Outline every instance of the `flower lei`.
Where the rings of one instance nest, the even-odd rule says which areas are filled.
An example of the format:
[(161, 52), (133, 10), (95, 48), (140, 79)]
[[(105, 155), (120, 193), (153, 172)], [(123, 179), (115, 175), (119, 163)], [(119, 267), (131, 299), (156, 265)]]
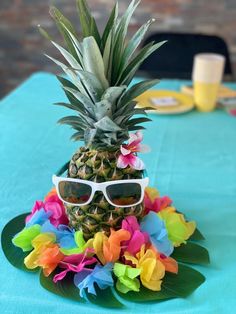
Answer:
[(152, 291), (160, 291), (162, 287), (162, 282), (168, 272), (178, 274), (178, 262), (170, 256), (175, 248), (186, 242), (195, 231), (196, 225), (193, 221), (187, 222), (182, 214), (178, 212), (171, 205), (171, 200), (167, 197), (160, 197), (158, 191), (153, 188), (147, 188), (145, 192), (145, 214), (139, 223), (135, 216), (128, 216), (122, 222), (121, 230), (112, 230), (109, 237), (101, 232), (96, 233), (94, 237), (86, 242), (81, 231), (75, 231), (69, 227), (64, 206), (58, 197), (54, 188), (47, 196), (44, 201), (37, 201), (34, 206), (30, 215), (26, 217), (25, 228), (13, 237), (12, 241), (14, 245), (29, 253), (24, 259), (25, 266), (29, 269), (42, 268), (44, 276), (49, 276), (53, 273), (53, 279), (54, 283), (64, 280), (69, 273), (73, 274), (73, 282), (82, 298), (87, 298), (88, 294), (96, 295), (96, 285), (101, 289), (115, 286), (120, 293), (125, 294), (130, 291), (139, 292), (142, 286)]

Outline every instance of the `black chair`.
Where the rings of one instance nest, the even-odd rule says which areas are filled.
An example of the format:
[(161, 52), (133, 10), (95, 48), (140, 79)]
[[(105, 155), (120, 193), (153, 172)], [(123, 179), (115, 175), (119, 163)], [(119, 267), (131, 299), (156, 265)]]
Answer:
[(165, 40), (169, 41), (166, 43), (154, 53), (143, 63), (140, 69), (141, 74), (146, 74), (151, 77), (168, 78), (191, 79), (192, 68), (193, 64), (193, 58), (195, 54), (208, 52), (209, 53), (217, 53), (225, 56), (226, 60), (224, 79), (229, 80), (233, 80), (233, 75), (229, 52), (226, 44), (224, 40), (217, 36), (198, 34), (176, 33), (161, 33), (157, 33), (153, 34), (144, 41), (143, 46), (152, 41), (159, 42)]

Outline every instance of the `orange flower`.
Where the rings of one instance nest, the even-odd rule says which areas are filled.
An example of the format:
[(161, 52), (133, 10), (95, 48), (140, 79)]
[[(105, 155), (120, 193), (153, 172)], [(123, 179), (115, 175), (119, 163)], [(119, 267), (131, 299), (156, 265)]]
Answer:
[(43, 272), (46, 277), (50, 275), (55, 269), (60, 261), (64, 258), (64, 256), (60, 251), (59, 246), (55, 244), (54, 244), (50, 247), (48, 247), (44, 250), (43, 250), (39, 256), (38, 261), (38, 265), (43, 268)]
[(120, 244), (121, 244), (122, 241), (126, 241), (129, 240), (131, 235), (130, 234), (127, 230), (125, 230), (121, 229), (117, 231), (111, 230), (111, 234), (107, 241), (104, 242), (103, 250), (104, 256), (107, 262), (115, 262), (119, 259), (121, 248)]
[(160, 255), (159, 258), (162, 263), (165, 267), (165, 269), (168, 273), (169, 272), (177, 274), (178, 272), (178, 264), (176, 260), (170, 257), (165, 257), (167, 256)]
[(27, 268), (32, 269), (36, 268), (40, 266), (44, 269), (43, 270), (45, 276), (49, 276), (54, 270), (57, 266), (60, 261), (64, 258), (64, 255), (59, 251), (59, 247), (58, 245), (54, 243), (56, 239), (55, 240), (55, 235), (50, 233), (42, 233), (35, 237), (32, 241), (32, 245), (34, 249), (29, 255), (25, 257), (24, 262)]
[(111, 234), (109, 238), (101, 232), (98, 232), (95, 236), (93, 242), (93, 247), (98, 258), (101, 262), (103, 264), (105, 264), (111, 262), (115, 262), (119, 259), (121, 250), (121, 243), (122, 241), (126, 241), (130, 239), (130, 233), (126, 230), (121, 229), (117, 231), (115, 231), (111, 229)]
[(151, 244), (150, 249), (151, 249), (155, 252), (157, 257), (164, 266), (165, 267), (165, 271), (177, 274), (178, 272), (178, 264), (176, 260), (170, 257), (168, 257), (158, 252), (154, 246), (152, 245)]

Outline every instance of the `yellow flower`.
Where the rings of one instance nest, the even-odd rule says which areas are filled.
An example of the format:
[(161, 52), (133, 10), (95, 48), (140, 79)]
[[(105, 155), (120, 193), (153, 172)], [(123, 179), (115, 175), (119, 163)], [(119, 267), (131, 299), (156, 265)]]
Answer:
[(146, 187), (145, 190), (145, 196), (149, 198), (152, 201), (150, 202), (154, 202), (155, 199), (159, 197), (160, 197), (160, 195), (157, 189), (155, 188), (150, 187)]
[(39, 264), (40, 257), (44, 250), (51, 248), (55, 246), (54, 243), (56, 239), (55, 235), (50, 233), (42, 233), (40, 234), (32, 240), (32, 245), (34, 249), (29, 255), (25, 257), (24, 262), (27, 268), (32, 269), (36, 268), (40, 265)]
[(165, 273), (165, 267), (161, 262), (161, 261), (157, 259), (156, 253), (151, 249), (147, 249), (145, 252), (145, 245), (143, 245), (139, 253), (137, 253), (135, 257), (131, 255), (127, 252), (124, 255), (126, 260), (131, 261), (133, 265), (140, 269), (141, 273), (140, 274), (140, 278), (143, 285), (144, 286), (149, 289), (155, 291), (160, 291), (161, 289), (162, 278), (164, 277)]
[(183, 214), (177, 213), (175, 208), (173, 207), (168, 207), (161, 211), (157, 214), (164, 222), (168, 233), (168, 237), (175, 247), (179, 247), (182, 243), (186, 243), (186, 241), (194, 232), (196, 227), (196, 223), (194, 221), (188, 222), (186, 222), (186, 221)]
[(93, 247), (98, 258), (103, 265), (107, 263), (106, 262), (103, 252), (103, 243), (108, 240), (108, 238), (105, 234), (101, 232), (97, 232), (95, 235), (93, 242)]

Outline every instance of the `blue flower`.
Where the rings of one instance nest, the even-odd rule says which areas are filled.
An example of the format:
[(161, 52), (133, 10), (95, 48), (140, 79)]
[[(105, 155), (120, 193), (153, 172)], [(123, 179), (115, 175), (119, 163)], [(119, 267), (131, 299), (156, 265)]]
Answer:
[(160, 253), (162, 253), (166, 256), (170, 256), (173, 251), (173, 246), (171, 242), (168, 238), (168, 234), (164, 223), (158, 216), (155, 212), (151, 211), (150, 210), (149, 214), (144, 217), (141, 223), (141, 230), (148, 233), (150, 237), (150, 239), (152, 243), (157, 249)]
[(59, 243), (60, 247), (66, 249), (70, 249), (76, 247), (76, 243), (74, 239), (74, 230), (70, 229), (68, 226), (64, 225), (60, 225), (57, 227), (56, 228), (53, 224), (52, 225), (48, 219), (42, 226), (41, 232), (44, 233), (51, 233), (55, 234), (56, 238), (56, 242)]
[(98, 265), (97, 264), (91, 273), (91, 270), (84, 270), (78, 273), (74, 276), (74, 283), (80, 290), (80, 296), (84, 298), (86, 298), (86, 293), (85, 289), (87, 289), (88, 293), (96, 295), (96, 292), (94, 284), (96, 283), (100, 289), (105, 289), (109, 287), (114, 285), (113, 279), (112, 276), (112, 271), (113, 265), (114, 264), (110, 263), (104, 266)]
[(39, 209), (41, 210), (36, 211), (26, 223), (26, 227), (28, 227), (32, 226), (36, 224), (38, 225), (42, 225), (48, 220), (51, 215), (51, 212), (47, 212), (43, 209)]

